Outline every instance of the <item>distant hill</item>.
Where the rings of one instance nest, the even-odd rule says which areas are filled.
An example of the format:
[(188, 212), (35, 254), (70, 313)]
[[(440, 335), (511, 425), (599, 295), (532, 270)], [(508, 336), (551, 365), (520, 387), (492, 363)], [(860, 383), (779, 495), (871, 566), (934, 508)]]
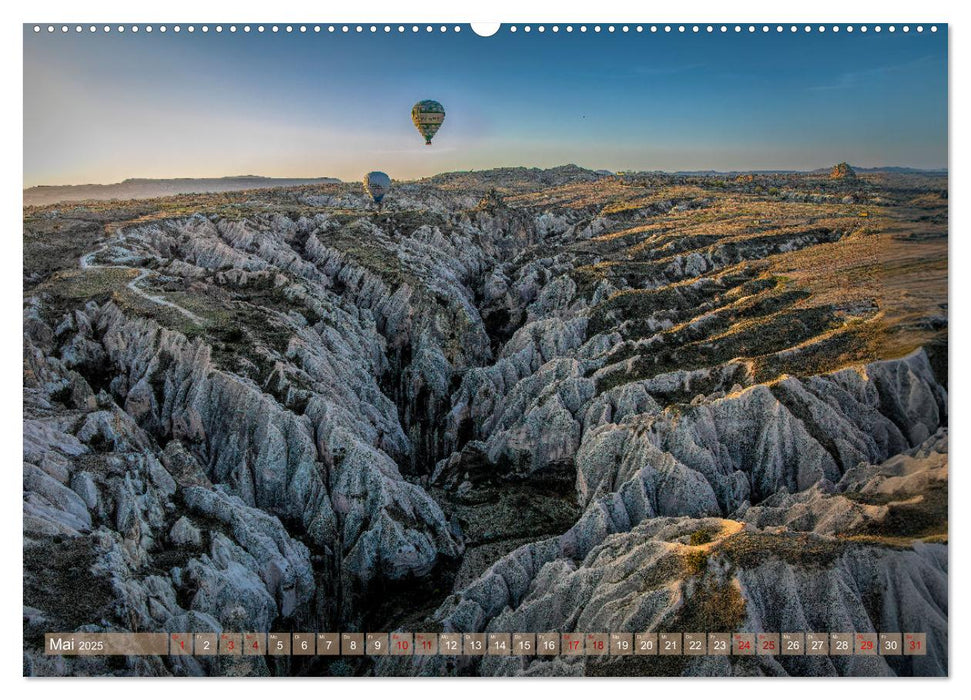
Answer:
[(191, 178), (157, 179), (130, 178), (118, 183), (52, 186), (37, 186), (25, 189), (23, 195), (23, 205), (45, 205), (68, 201), (128, 199), (145, 199), (179, 194), (224, 192), (277, 187), (287, 187), (316, 184), (337, 183), (341, 181), (334, 178), (273, 178), (250, 175), (216, 178)]
[[(694, 170), (676, 171), (671, 174), (683, 176), (734, 176), (743, 174), (764, 175), (777, 175), (794, 174), (827, 175), (832, 171), (832, 166), (810, 170), (778, 169), (756, 170), (735, 170), (729, 171), (707, 170)], [(883, 173), (937, 175), (947, 175), (947, 169), (925, 169), (895, 166), (875, 167), (847, 166), (857, 173)]]
[[(935, 169), (926, 169), (896, 166), (882, 166), (874, 167), (848, 166), (853, 171), (857, 173), (883, 173), (906, 174), (939, 175), (947, 175), (947, 168)], [(812, 174), (826, 174), (831, 172), (832, 168), (820, 168), (809, 172)]]
[(498, 187), (513, 191), (530, 190), (573, 183), (596, 181), (608, 175), (610, 171), (594, 171), (572, 164), (568, 164), (550, 168), (526, 167), (503, 167), (484, 170), (456, 171), (442, 173), (420, 180), (425, 183), (448, 187), (459, 187), (467, 189)]

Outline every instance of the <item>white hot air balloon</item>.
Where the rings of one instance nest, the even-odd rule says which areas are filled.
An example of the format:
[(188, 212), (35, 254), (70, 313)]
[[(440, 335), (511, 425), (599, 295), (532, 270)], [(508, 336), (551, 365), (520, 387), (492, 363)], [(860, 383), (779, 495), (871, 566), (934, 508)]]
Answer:
[(373, 200), (380, 208), (384, 197), (391, 188), (391, 179), (386, 173), (378, 171), (373, 171), (366, 174), (363, 179), (363, 185), (366, 192), (371, 196)]

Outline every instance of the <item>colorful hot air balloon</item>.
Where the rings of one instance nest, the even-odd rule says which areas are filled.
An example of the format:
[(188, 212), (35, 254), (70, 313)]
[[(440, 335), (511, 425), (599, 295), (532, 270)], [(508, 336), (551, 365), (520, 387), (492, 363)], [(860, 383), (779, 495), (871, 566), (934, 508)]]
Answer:
[(365, 190), (372, 198), (375, 203), (380, 207), (383, 199), (390, 189), (391, 185), (391, 179), (386, 173), (378, 171), (373, 171), (366, 174), (363, 179), (363, 185)]
[(445, 117), (445, 111), (443, 107), (439, 102), (432, 100), (422, 100), (414, 105), (412, 109), (412, 121), (416, 127), (425, 139), (426, 145), (431, 145), (431, 141), (439, 129), (443, 122)]

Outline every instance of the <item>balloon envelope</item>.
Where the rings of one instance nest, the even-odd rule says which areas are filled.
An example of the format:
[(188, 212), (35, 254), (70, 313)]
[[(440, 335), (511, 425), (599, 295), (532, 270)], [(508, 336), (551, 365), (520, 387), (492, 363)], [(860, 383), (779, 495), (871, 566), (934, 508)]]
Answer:
[(425, 139), (426, 145), (431, 145), (431, 141), (439, 129), (443, 122), (445, 117), (445, 111), (443, 107), (439, 102), (432, 100), (422, 100), (414, 105), (412, 109), (412, 120), (415, 126)]
[(373, 171), (366, 174), (363, 179), (364, 190), (372, 197), (375, 203), (379, 204), (390, 189), (391, 185), (391, 179), (386, 173), (378, 171)]

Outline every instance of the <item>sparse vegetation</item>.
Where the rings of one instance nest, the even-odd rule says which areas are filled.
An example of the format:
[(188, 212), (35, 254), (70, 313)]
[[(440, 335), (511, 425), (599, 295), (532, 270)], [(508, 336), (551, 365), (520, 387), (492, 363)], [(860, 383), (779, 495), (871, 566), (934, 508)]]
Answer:
[(691, 533), (689, 540), (689, 544), (692, 546), (697, 546), (709, 543), (713, 540), (716, 533), (707, 528), (701, 528)]

